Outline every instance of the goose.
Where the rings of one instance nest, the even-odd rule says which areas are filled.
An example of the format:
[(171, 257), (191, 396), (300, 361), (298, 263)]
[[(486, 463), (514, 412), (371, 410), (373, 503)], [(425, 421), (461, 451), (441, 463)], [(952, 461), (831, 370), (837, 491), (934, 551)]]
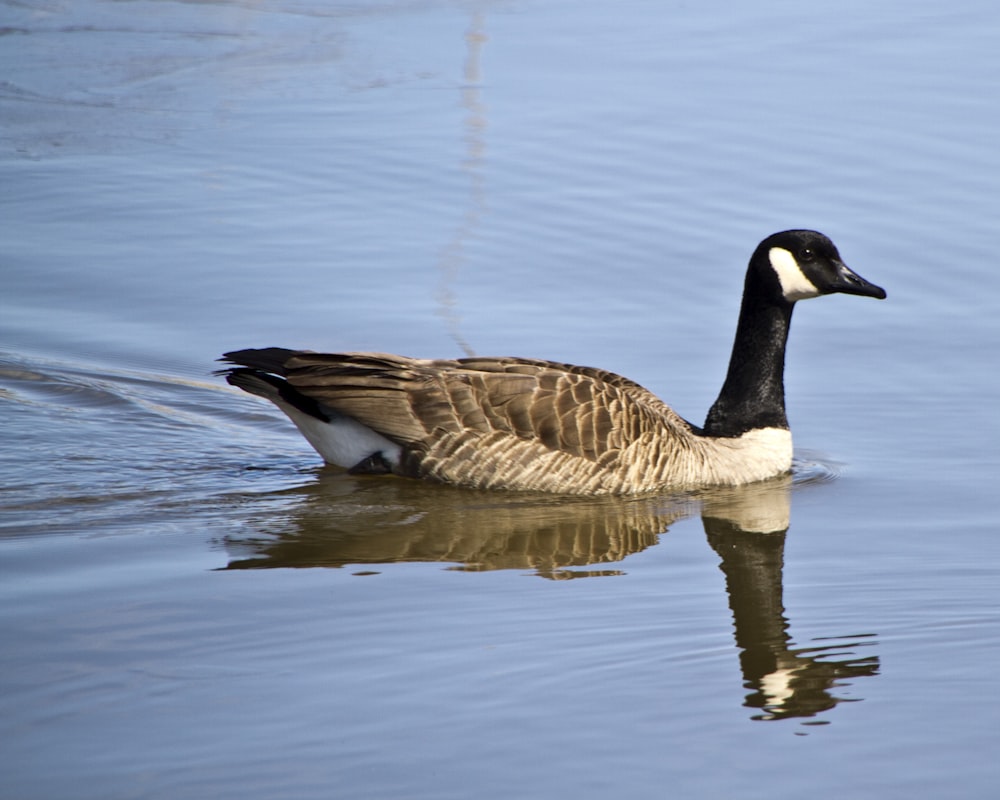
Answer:
[(323, 353), (274, 347), (226, 352), (220, 360), (230, 366), (218, 371), (231, 385), (271, 401), (286, 414), (325, 461), (356, 474), (404, 476), (477, 489), (530, 491), (582, 495), (621, 495), (746, 484), (789, 473), (792, 463), (792, 440), (786, 415), (783, 378), (786, 344), (793, 308), (798, 301), (835, 292), (884, 299), (887, 293), (846, 267), (831, 239), (813, 230), (788, 230), (763, 239), (749, 261), (733, 348), (725, 381), (701, 428), (687, 421), (647, 389), (622, 376), (600, 369), (534, 359), (506, 357), (423, 359), (373, 352)]

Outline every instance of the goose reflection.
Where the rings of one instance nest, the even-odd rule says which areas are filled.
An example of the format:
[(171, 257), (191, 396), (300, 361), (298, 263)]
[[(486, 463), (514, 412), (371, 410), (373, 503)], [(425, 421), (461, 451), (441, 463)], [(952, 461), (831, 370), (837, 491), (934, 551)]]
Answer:
[(793, 648), (783, 602), (783, 553), (789, 521), (788, 487), (766, 494), (753, 491), (735, 495), (717, 494), (707, 499), (700, 513), (709, 543), (721, 559), (720, 567), (725, 577), (745, 688), (752, 691), (745, 698), (745, 707), (762, 709), (753, 719), (768, 720), (795, 717), (812, 717), (846, 700), (833, 695), (830, 690), (849, 679), (878, 674), (878, 656), (857, 656), (853, 650), (875, 644), (871, 633), (827, 639), (831, 644)]
[(619, 568), (601, 569), (600, 565), (616, 563), (657, 543), (659, 536), (674, 520), (690, 516), (697, 508), (690, 498), (615, 501), (608, 498), (562, 498), (555, 496), (471, 491), (404, 481), (369, 480), (323, 471), (318, 483), (274, 495), (269, 500), (293, 508), (292, 515), (274, 514), (264, 537), (226, 541), (227, 550), (234, 558), (229, 569), (281, 567), (344, 567), (406, 562), (438, 562), (451, 564), (451, 570), (480, 571), (507, 569), (530, 570), (545, 578), (562, 579), (622, 573)]
[(743, 704), (760, 720), (815, 716), (846, 700), (833, 692), (847, 680), (878, 674), (878, 656), (858, 656), (855, 651), (875, 644), (870, 634), (831, 637), (807, 647), (793, 647), (783, 601), (783, 553), (789, 522), (791, 479), (785, 478), (754, 485), (664, 498), (566, 498), (478, 492), (399, 481), (374, 481), (323, 471), (316, 483), (259, 498), (267, 520), (253, 537), (231, 538), (224, 543), (231, 558), (228, 569), (307, 567), (368, 567), (397, 562), (438, 562), (466, 571), (509, 569), (529, 570), (549, 580), (621, 574), (621, 561), (652, 546), (674, 521), (700, 513), (709, 544), (717, 554), (724, 574), (745, 688), (750, 691)]

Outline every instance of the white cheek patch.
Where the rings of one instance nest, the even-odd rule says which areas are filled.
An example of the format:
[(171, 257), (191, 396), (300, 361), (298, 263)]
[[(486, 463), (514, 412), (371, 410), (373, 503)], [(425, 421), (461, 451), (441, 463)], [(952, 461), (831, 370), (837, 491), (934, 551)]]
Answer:
[(779, 247), (772, 247), (769, 251), (769, 261), (779, 280), (785, 299), (791, 302), (818, 296), (820, 292), (814, 284), (805, 276), (793, 254), (789, 250)]

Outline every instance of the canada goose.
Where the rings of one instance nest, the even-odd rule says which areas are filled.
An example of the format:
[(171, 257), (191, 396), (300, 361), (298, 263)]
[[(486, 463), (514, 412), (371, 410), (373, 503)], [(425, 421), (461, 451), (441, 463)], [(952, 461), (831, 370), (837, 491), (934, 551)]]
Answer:
[(286, 413), (325, 461), (361, 474), (392, 474), (481, 489), (510, 489), (586, 495), (637, 493), (665, 489), (744, 484), (786, 473), (791, 469), (792, 443), (785, 410), (783, 379), (785, 348), (793, 306), (799, 300), (836, 292), (881, 298), (887, 293), (847, 268), (830, 239), (815, 231), (794, 230), (775, 234), (762, 241), (750, 259), (732, 355), (724, 384), (701, 429), (685, 420), (650, 392), (626, 378), (603, 370), (533, 359), (477, 357), (431, 360), (376, 353), (323, 354), (279, 348), (249, 349), (226, 353), (221, 360), (235, 366), (220, 371), (230, 384), (270, 400)]

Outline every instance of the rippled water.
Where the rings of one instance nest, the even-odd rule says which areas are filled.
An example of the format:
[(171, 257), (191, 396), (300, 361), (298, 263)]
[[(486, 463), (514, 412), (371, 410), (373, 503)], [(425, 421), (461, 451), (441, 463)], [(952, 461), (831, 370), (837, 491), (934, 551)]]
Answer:
[[(989, 3), (761, 4), (565, 3), (65, 2), (0, 3), (0, 771), (8, 797), (662, 797), (991, 797), (995, 794), (1000, 723), (991, 668), (1000, 655), (998, 447), (993, 221), (998, 217), (1000, 16)], [(351, 476), (319, 466), (316, 456), (276, 411), (211, 375), (222, 351), (264, 345), (390, 351), (419, 356), (526, 355), (605, 367), (640, 381), (699, 423), (723, 379), (747, 256), (764, 234), (801, 225), (830, 233), (850, 265), (889, 291), (887, 302), (833, 296), (796, 310), (786, 380), (797, 454), (794, 478), (735, 490), (604, 500), (479, 493)]]

